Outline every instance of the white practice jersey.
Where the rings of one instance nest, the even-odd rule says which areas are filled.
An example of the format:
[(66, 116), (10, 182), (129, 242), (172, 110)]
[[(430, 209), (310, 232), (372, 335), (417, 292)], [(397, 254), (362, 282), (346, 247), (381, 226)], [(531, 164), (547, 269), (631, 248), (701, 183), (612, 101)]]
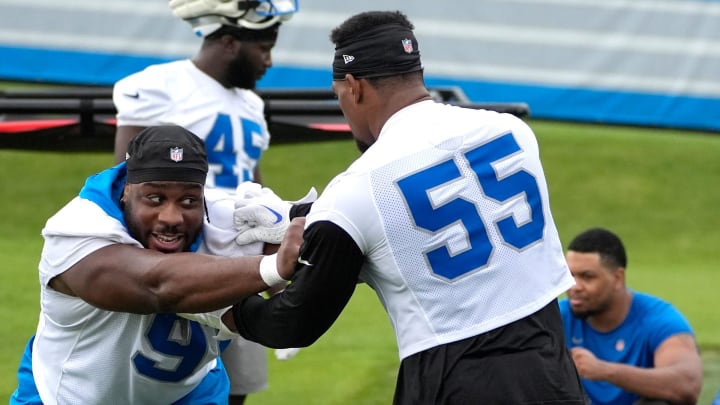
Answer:
[[(45, 241), (39, 267), (41, 287), (41, 314), (33, 346), (32, 367), (37, 388), (44, 404), (171, 404), (187, 394), (215, 367), (220, 348), (216, 337), (218, 330), (179, 317), (174, 314), (158, 314), (144, 315), (102, 310), (80, 299), (57, 292), (48, 286), (49, 281), (94, 251), (110, 244), (125, 244), (143, 247), (131, 237), (122, 223), (108, 215), (96, 203), (77, 196), (48, 221), (43, 231)], [(208, 201), (209, 216), (213, 225), (204, 224), (205, 239), (198, 252), (233, 256), (261, 253), (263, 244), (259, 242), (238, 248), (231, 233), (233, 201), (214, 190)]]
[(189, 59), (154, 65), (120, 80), (114, 86), (113, 99), (117, 112), (117, 126), (146, 126), (172, 124), (184, 127), (203, 139), (207, 148), (209, 167), (207, 185), (234, 190), (242, 181), (251, 181), (260, 156), (269, 146), (270, 136), (264, 114), (264, 101), (252, 90), (224, 87), (218, 82), (200, 70)]
[(573, 284), (550, 209), (547, 187), (534, 134), (523, 121), (511, 115), (482, 110), (467, 109), (426, 101), (409, 106), (392, 116), (384, 126), (376, 143), (345, 171), (333, 180), (314, 204), (307, 218), (307, 225), (326, 219), (343, 228), (354, 240), (367, 259), (359, 277), (374, 289), (387, 310), (396, 333), (400, 359), (429, 348), (475, 336), (528, 316), (544, 307)]

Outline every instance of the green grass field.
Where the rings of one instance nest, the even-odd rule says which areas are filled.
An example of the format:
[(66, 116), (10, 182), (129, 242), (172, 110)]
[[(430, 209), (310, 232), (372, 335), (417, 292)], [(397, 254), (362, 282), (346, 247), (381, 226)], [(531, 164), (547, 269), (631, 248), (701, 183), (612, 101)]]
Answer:
[[(629, 258), (628, 281), (633, 288), (659, 295), (674, 303), (691, 321), (701, 345), (706, 377), (700, 404), (707, 405), (720, 386), (720, 319), (717, 294), (720, 278), (717, 268), (720, 261), (717, 203), (720, 198), (720, 136), (691, 132), (530, 121), (537, 134), (549, 184), (553, 214), (564, 243), (589, 226), (605, 226), (618, 232), (627, 244)], [(46, 218), (77, 193), (86, 176), (111, 164), (111, 153), (52, 153), (0, 150), (0, 187), (5, 197), (0, 200), (3, 216), (0, 246), (3, 268), (0, 272), (0, 293), (5, 299), (0, 314), (3, 321), (0, 338), (0, 402), (6, 402), (16, 384), (15, 371), (26, 340), (34, 332), (39, 304), (37, 266), (41, 244), (40, 231)], [(297, 404), (390, 404), (398, 361), (394, 338), (386, 316), (370, 289), (361, 285), (337, 323), (314, 346), (302, 350), (295, 359), (285, 362), (276, 361), (270, 353), (270, 389), (248, 398), (248, 405)], [(272, 146), (263, 159), (264, 181), (287, 200), (302, 197), (311, 185), (321, 191), (329, 180), (357, 156), (353, 142), (347, 141)]]

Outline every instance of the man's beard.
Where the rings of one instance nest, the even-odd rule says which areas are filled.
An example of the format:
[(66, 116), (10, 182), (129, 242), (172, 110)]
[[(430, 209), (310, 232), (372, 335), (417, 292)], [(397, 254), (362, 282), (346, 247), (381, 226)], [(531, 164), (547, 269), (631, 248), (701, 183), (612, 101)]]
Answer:
[(579, 312), (573, 311), (571, 308), (571, 312), (573, 317), (584, 321), (585, 320), (590, 316), (591, 316), (593, 311), (577, 311)]
[(147, 240), (141, 240), (141, 228), (134, 220), (132, 216), (132, 203), (128, 201), (122, 201), (121, 204), (127, 229), (130, 236), (142, 244), (147, 249)]
[(574, 317), (581, 320), (585, 320), (590, 317), (594, 316), (599, 315), (606, 311), (610, 304), (606, 302), (592, 309), (588, 309), (583, 311), (576, 311), (571, 308), (571, 312)]
[(228, 76), (228, 82), (234, 87), (243, 89), (254, 90), (257, 82), (257, 74), (256, 69), (250, 59), (245, 53), (240, 53), (237, 57), (230, 62), (227, 72)]
[[(142, 233), (142, 226), (135, 221), (132, 215), (132, 203), (125, 201), (120, 204), (124, 214), (124, 218), (129, 235), (142, 244), (145, 249), (149, 248), (149, 243), (145, 236)], [(200, 233), (200, 230), (196, 231), (198, 232), (186, 234), (186, 240), (182, 250), (185, 252), (190, 251), (191, 245), (188, 241), (194, 241)], [(168, 231), (172, 233), (181, 233), (174, 229), (155, 229), (160, 233)]]
[(356, 146), (358, 150), (362, 153), (363, 153), (373, 145), (369, 144), (368, 144), (356, 139), (355, 140)]

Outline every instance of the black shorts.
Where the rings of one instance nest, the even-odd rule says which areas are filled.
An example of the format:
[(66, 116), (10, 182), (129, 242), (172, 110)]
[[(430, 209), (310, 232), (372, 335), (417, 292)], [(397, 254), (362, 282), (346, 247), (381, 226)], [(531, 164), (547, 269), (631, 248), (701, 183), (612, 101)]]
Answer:
[(554, 404), (579, 405), (587, 403), (580, 379), (565, 343), (563, 328), (556, 300), (532, 315), (492, 331), (471, 338), (432, 348), (405, 358), (400, 365), (394, 401), (395, 405), (446, 404)]

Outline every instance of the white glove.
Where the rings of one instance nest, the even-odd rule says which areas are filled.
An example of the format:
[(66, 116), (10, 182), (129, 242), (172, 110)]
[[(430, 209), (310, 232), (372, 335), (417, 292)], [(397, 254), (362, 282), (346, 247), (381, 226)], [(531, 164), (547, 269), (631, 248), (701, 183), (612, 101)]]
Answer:
[(261, 196), (263, 188), (261, 184), (248, 181), (246, 181), (239, 184), (236, 189), (235, 194), (239, 199), (246, 199)]
[(276, 349), (275, 351), (275, 355), (278, 360), (284, 361), (292, 359), (300, 350), (300, 348), (287, 348), (285, 349)]
[(290, 222), (290, 210), (293, 204), (312, 202), (317, 198), (317, 192), (313, 186), (302, 199), (295, 201), (284, 201), (270, 189), (266, 187), (259, 188), (259, 183), (240, 184), (236, 197), (235, 210), (233, 215), (235, 227), (238, 232), (235, 243), (243, 245), (256, 241), (261, 241), (274, 244), (280, 244)]
[(178, 313), (177, 315), (181, 317), (213, 328), (218, 329), (218, 334), (214, 337), (218, 340), (228, 340), (240, 336), (239, 334), (230, 330), (222, 321), (222, 315), (232, 308), (230, 306), (222, 309), (205, 313)]

